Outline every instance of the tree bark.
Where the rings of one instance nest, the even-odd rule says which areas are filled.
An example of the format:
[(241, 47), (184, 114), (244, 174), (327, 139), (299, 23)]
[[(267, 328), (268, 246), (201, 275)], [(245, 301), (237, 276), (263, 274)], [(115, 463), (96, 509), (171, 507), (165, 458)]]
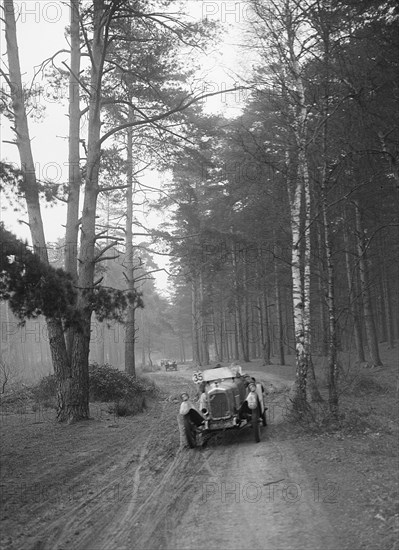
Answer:
[(364, 320), (371, 366), (382, 366), (382, 362), (380, 358), (378, 342), (374, 319), (370, 294), (368, 272), (368, 268), (366, 258), (366, 247), (359, 202), (355, 199), (355, 209), (356, 231), (357, 246), (359, 267), (359, 272), (362, 295)]
[(197, 280), (194, 275), (191, 284), (191, 299), (192, 321), (192, 344), (193, 358), (193, 362), (199, 366), (201, 366), (200, 353), (199, 347), (198, 308), (198, 301)]
[(387, 268), (385, 257), (385, 253), (387, 249), (384, 238), (381, 236), (381, 244), (380, 248), (382, 252), (381, 257), (381, 281), (382, 291), (383, 309), (385, 317), (386, 331), (387, 342), (390, 349), (394, 348), (394, 331), (391, 300), (390, 282), (388, 277)]
[[(80, 84), (79, 80), (81, 55), (80, 50), (80, 23), (79, 0), (70, 0), (70, 36), (71, 48), (69, 82), (69, 130), (68, 187), (67, 214), (64, 253), (65, 263), (65, 270), (71, 275), (75, 285), (78, 277), (77, 259), (78, 253), (79, 209), (80, 186), (81, 184), (80, 161)], [(73, 329), (67, 329), (66, 334), (66, 342), (69, 359), (70, 358), (74, 334)]]
[(355, 345), (357, 353), (358, 363), (365, 363), (365, 357), (361, 321), (359, 314), (359, 308), (357, 304), (357, 301), (354, 282), (353, 280), (354, 274), (351, 263), (350, 254), (350, 241), (348, 231), (348, 221), (346, 215), (344, 214), (343, 234), (344, 238), (346, 272), (349, 298), (349, 308), (353, 321)]
[(263, 359), (264, 365), (271, 365), (271, 350), (270, 333), (268, 313), (268, 303), (267, 294), (264, 284), (262, 292), (263, 296), (263, 299), (259, 298), (258, 307), (260, 322), (262, 329), (261, 336)]
[(301, 265), (300, 242), (301, 235), (300, 228), (300, 220), (302, 186), (300, 182), (296, 182), (296, 186), (293, 198), (291, 202), (291, 220), (292, 242), (292, 289), (293, 305), (294, 327), (296, 358), (296, 375), (293, 404), (296, 409), (300, 410), (306, 407), (306, 390), (307, 366), (307, 360), (303, 319), (304, 304), (303, 303), (303, 293), (301, 277)]
[(275, 253), (273, 261), (274, 265), (275, 289), (276, 313), (277, 331), (277, 342), (278, 360), (278, 364), (285, 365), (284, 341), (283, 326), (282, 316), (281, 301), (280, 280), (278, 267), (276, 254)]
[(232, 240), (231, 244), (232, 262), (233, 267), (234, 287), (235, 320), (236, 330), (236, 358), (245, 362), (249, 362), (249, 359), (247, 355), (244, 338), (244, 331), (242, 315), (242, 302), (241, 297), (242, 289), (239, 283), (239, 275), (234, 241)]
[(84, 199), (82, 217), (79, 262), (77, 312), (79, 316), (79, 326), (75, 331), (71, 357), (72, 363), (72, 372), (75, 376), (74, 401), (69, 411), (70, 421), (85, 419), (89, 417), (89, 386), (88, 361), (90, 342), (90, 325), (92, 310), (89, 299), (90, 293), (94, 291), (95, 246), (96, 230), (95, 226), (101, 151), (100, 137), (101, 125), (101, 90), (105, 48), (104, 43), (104, 4), (102, 0), (93, 0), (93, 36), (91, 44), (91, 67), (89, 111), (88, 122), (88, 144)]
[[(133, 247), (133, 233), (132, 229), (133, 219), (133, 198), (134, 194), (133, 189), (133, 133), (132, 128), (128, 128), (127, 133), (127, 180), (126, 203), (127, 212), (126, 215), (126, 236), (125, 240), (126, 266), (126, 270), (125, 275), (127, 282), (128, 291), (133, 295), (135, 294), (135, 281), (134, 270)], [(131, 376), (136, 377), (135, 355), (135, 341), (136, 337), (135, 318), (135, 303), (129, 302), (126, 313), (125, 340), (125, 372)], [(130, 117), (134, 116), (130, 109)]]
[(319, 308), (320, 328), (319, 337), (320, 353), (323, 357), (328, 355), (328, 337), (329, 327), (326, 314), (326, 293), (325, 289), (326, 285), (325, 280), (325, 250), (323, 246), (324, 238), (322, 234), (322, 227), (319, 223), (317, 226), (318, 258), (318, 269), (317, 282), (319, 294)]
[(328, 343), (328, 378), (329, 400), (329, 410), (335, 420), (338, 420), (339, 409), (338, 386), (338, 363), (337, 359), (336, 326), (335, 304), (334, 285), (334, 270), (333, 259), (330, 235), (328, 218), (326, 184), (326, 175), (327, 169), (326, 165), (327, 159), (324, 154), (324, 161), (321, 190), (322, 194), (322, 211), (324, 234), (324, 247), (326, 252), (327, 268), (327, 300), (329, 320)]
[[(34, 251), (44, 263), (49, 264), (39, 198), (39, 192), (32, 152), (22, 84), (16, 29), (14, 6), (13, 0), (5, 0), (4, 8), (6, 40), (12, 103), (15, 122), (16, 142), (18, 148), (23, 178), (24, 193), (26, 202), (30, 229)], [(46, 319), (50, 347), (53, 366), (57, 381), (57, 417), (61, 422), (67, 418), (66, 413), (71, 397), (71, 377), (73, 373), (70, 369), (61, 319)]]
[[(310, 221), (311, 217), (310, 180), (308, 170), (308, 166), (305, 149), (303, 149), (303, 155), (300, 155), (300, 167), (302, 174), (304, 189), (305, 210), (304, 227), (304, 238), (305, 242), (304, 259), (304, 266), (303, 299), (304, 309), (303, 313), (304, 333), (304, 337), (306, 352), (308, 373), (307, 388), (311, 402), (321, 402), (322, 398), (317, 386), (316, 378), (314, 368), (311, 352), (311, 326), (310, 301), (311, 249), (311, 239), (310, 231), (311, 225)], [(301, 124), (305, 124), (304, 118)]]
[(202, 365), (209, 365), (209, 354), (208, 331), (207, 316), (204, 307), (204, 291), (203, 276), (201, 268), (199, 272), (198, 287), (198, 298), (199, 302), (198, 306), (200, 335), (199, 340), (199, 344), (200, 360)]

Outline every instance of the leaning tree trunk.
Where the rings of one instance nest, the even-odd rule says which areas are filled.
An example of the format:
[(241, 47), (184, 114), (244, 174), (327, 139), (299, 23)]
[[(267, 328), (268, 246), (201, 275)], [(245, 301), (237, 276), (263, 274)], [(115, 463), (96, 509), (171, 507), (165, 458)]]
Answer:
[[(4, 8), (6, 41), (9, 70), (9, 80), (13, 111), (16, 136), (16, 143), (18, 148), (24, 184), (24, 193), (27, 207), (30, 230), (35, 253), (39, 256), (42, 262), (49, 263), (40, 206), (38, 186), (31, 147), (31, 143), (25, 106), (23, 100), (23, 91), (20, 66), (16, 30), (15, 16), (13, 0), (5, 0)], [(65, 414), (72, 396), (71, 389), (71, 374), (61, 319), (46, 319), (50, 347), (53, 366), (57, 381), (57, 395), (58, 399), (57, 412), (57, 418), (61, 421), (66, 419)]]
[(359, 272), (362, 295), (364, 318), (369, 354), (372, 367), (373, 366), (382, 366), (382, 362), (380, 358), (378, 342), (371, 301), (368, 274), (368, 268), (366, 258), (366, 246), (360, 211), (359, 201), (355, 200), (355, 209), (356, 231), (357, 246), (359, 266)]

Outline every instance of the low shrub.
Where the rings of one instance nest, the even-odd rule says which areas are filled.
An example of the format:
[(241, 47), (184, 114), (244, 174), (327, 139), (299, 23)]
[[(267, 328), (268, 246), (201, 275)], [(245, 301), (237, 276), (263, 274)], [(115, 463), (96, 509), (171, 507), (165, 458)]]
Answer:
[(0, 404), (2, 412), (17, 413), (23, 413), (27, 411), (33, 396), (32, 392), (32, 388), (23, 384), (19, 382), (14, 384), (9, 385), (6, 393), (0, 395)]
[(108, 412), (117, 416), (131, 416), (143, 412), (144, 409), (146, 409), (146, 405), (145, 396), (141, 394), (137, 394), (137, 395), (124, 398), (121, 400), (113, 403), (108, 406)]
[(33, 399), (42, 406), (46, 408), (54, 409), (57, 405), (56, 401), (57, 393), (57, 383), (54, 374), (49, 374), (48, 376), (44, 376), (36, 385), (31, 388), (31, 391)]
[(285, 420), (301, 428), (304, 432), (311, 433), (321, 433), (325, 431), (336, 430), (339, 424), (330, 411), (327, 403), (325, 402), (306, 403), (303, 407), (298, 410), (295, 405), (292, 399), (288, 396), (285, 400), (285, 406), (283, 414)]
[[(134, 378), (124, 372), (112, 367), (108, 364), (100, 365), (94, 363), (89, 366), (89, 372), (90, 390), (89, 397), (91, 402), (107, 402), (112, 403), (108, 409), (119, 416), (132, 415), (142, 411), (145, 407), (145, 396), (152, 396), (156, 395), (158, 391), (154, 382), (144, 376), (138, 378)], [(56, 397), (57, 393), (56, 380), (54, 375), (50, 375), (43, 378), (31, 389), (31, 393), (34, 400), (42, 406), (56, 408)]]
[(90, 400), (107, 402), (114, 401), (119, 401), (134, 395), (146, 393), (148, 394), (156, 392), (156, 387), (154, 383), (145, 377), (134, 378), (124, 372), (112, 367), (108, 364), (100, 365), (94, 363), (90, 365), (89, 369), (90, 385)]
[(350, 409), (348, 406), (347, 410), (343, 410), (341, 414), (341, 427), (344, 432), (348, 432), (363, 433), (367, 430), (372, 430), (374, 426), (373, 412), (372, 408), (351, 406)]
[(389, 393), (389, 388), (373, 377), (359, 372), (352, 374), (347, 374), (342, 380), (340, 384), (340, 390), (342, 394), (347, 394), (355, 396), (368, 395), (374, 394), (379, 395)]

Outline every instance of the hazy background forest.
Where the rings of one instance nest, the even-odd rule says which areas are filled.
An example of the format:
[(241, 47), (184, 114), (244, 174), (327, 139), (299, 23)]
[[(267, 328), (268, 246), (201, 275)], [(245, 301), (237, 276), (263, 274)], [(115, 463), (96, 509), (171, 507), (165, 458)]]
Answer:
[[(393, 2), (347, 0), (340, 2), (258, 2), (238, 3), (235, 13), (222, 13), (224, 3), (204, 2), (198, 24), (203, 37), (181, 36), (183, 47), (177, 48), (175, 30), (189, 33), (177, 15), (170, 31), (158, 34), (156, 45), (132, 53), (130, 61), (143, 69), (125, 81), (118, 70), (104, 78), (103, 96), (123, 103), (117, 91), (120, 80), (152, 123), (115, 134), (111, 143), (103, 147), (98, 179), (102, 188), (97, 205), (96, 231), (108, 239), (107, 254), (96, 265), (95, 277), (104, 286), (125, 290), (128, 252), (125, 240), (128, 204), (132, 205), (133, 284), (144, 305), (136, 304), (134, 321), (136, 365), (147, 366), (166, 358), (205, 365), (212, 361), (263, 359), (265, 363), (284, 364), (294, 356), (299, 337), (294, 316), (301, 310), (311, 356), (328, 356), (332, 344), (339, 351), (353, 351), (358, 361), (380, 365), (378, 344), (385, 341), (392, 348), (399, 331), (398, 199), (399, 195), (398, 152), (398, 59), (397, 6)], [(6, 302), (1, 302), (1, 357), (16, 378), (35, 379), (53, 371), (45, 318), (28, 319), (22, 328)], [(254, 59), (246, 69), (230, 67), (230, 82), (199, 81), (195, 49), (221, 48), (218, 39), (226, 25), (239, 30), (238, 51)], [(91, 326), (90, 360), (125, 369), (125, 326), (116, 320), (99, 320), (93, 312)], [(210, 109), (208, 100), (196, 101), (180, 111), (172, 111), (189, 81), (193, 96), (236, 88), (221, 95), (227, 109)], [(68, 72), (58, 63), (42, 67), (42, 80), (55, 87), (68, 85)], [(104, 132), (129, 117), (129, 105), (122, 113), (111, 103), (102, 111)], [(161, 290), (152, 277), (158, 268), (158, 253), (170, 258), (168, 283)], [(65, 238), (49, 248), (49, 264), (64, 268)], [(151, 191), (142, 174), (153, 169), (166, 176), (161, 187)], [(42, 191), (48, 200), (57, 202), (66, 191), (48, 180)], [(146, 227), (140, 215), (144, 207), (163, 222), (157, 227)], [(82, 67), (81, 102), (86, 98), (90, 66)], [(122, 55), (120, 45), (109, 50), (116, 68)], [(9, 118), (9, 97), (3, 92), (2, 114)], [(156, 110), (169, 109), (169, 117), (156, 122)], [(85, 170), (85, 140), (80, 147), (82, 178)], [(92, 18), (89, 3), (82, 3), (82, 17)], [(8, 198), (14, 193), (7, 183), (2, 187)], [(149, 30), (144, 26), (130, 32), (144, 35)], [(166, 9), (163, 2), (152, 2), (161, 11)], [(115, 17), (109, 28), (123, 24)], [(126, 189), (130, 179), (131, 200)]]

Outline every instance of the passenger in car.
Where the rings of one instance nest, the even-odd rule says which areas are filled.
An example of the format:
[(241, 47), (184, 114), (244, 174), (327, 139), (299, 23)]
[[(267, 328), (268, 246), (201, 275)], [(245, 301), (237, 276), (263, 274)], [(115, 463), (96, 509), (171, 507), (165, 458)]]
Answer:
[[(250, 411), (247, 400), (245, 400), (240, 408), (239, 413), (240, 419), (242, 419), (246, 417), (246, 415), (251, 413), (251, 409)], [(249, 375), (245, 374), (244, 377), (245, 385), (248, 391), (251, 384), (256, 386), (257, 384), (256, 379), (253, 377)], [(260, 383), (261, 389), (263, 395), (265, 394), (265, 390), (263, 385), (264, 384)], [(265, 411), (269, 408), (265, 407)]]
[(180, 406), (180, 414), (184, 416), (188, 415), (190, 419), (197, 427), (205, 425), (205, 419), (197, 410), (190, 400), (188, 394), (185, 392), (181, 394), (182, 402)]
[(199, 386), (199, 394), (200, 392), (199, 399), (199, 409), (202, 414), (203, 414), (206, 418), (209, 414), (207, 410), (206, 387), (206, 382), (202, 382)]

